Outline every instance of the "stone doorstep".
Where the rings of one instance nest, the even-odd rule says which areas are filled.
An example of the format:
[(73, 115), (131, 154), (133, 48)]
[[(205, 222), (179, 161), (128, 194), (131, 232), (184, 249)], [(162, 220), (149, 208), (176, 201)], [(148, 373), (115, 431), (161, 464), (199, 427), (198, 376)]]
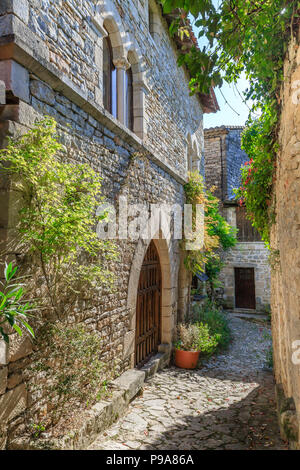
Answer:
[(230, 311), (231, 316), (244, 320), (256, 320), (265, 322), (269, 321), (269, 317), (263, 313), (256, 312), (254, 313), (247, 313), (239, 311)]
[(119, 377), (112, 382), (113, 393), (111, 399), (98, 402), (86, 414), (82, 419), (82, 426), (77, 431), (71, 432), (59, 439), (38, 439), (18, 438), (11, 441), (8, 445), (8, 450), (85, 450), (96, 439), (98, 435), (118, 420), (118, 418), (125, 414), (130, 402), (132, 401), (143, 387), (145, 381), (159, 370), (165, 367), (169, 364), (172, 349), (171, 345), (164, 344), (159, 346), (159, 352), (148, 361), (142, 369), (131, 369), (125, 372)]

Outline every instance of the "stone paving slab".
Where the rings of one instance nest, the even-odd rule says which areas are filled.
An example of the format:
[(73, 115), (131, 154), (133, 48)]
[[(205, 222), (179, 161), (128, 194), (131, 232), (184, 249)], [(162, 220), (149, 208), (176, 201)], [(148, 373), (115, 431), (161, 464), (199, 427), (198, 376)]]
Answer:
[(152, 450), (191, 450), (226, 449), (230, 450), (275, 449), (286, 449), (287, 445), (280, 439), (275, 405), (273, 373), (265, 367), (265, 355), (269, 342), (267, 336), (268, 328), (236, 318), (229, 315), (233, 337), (233, 341), (228, 350), (224, 353), (207, 361), (201, 369), (193, 371), (184, 370), (173, 367), (159, 372), (145, 384), (143, 395), (136, 398), (129, 407), (127, 414), (108, 430), (100, 435), (88, 449), (103, 450), (145, 449)]

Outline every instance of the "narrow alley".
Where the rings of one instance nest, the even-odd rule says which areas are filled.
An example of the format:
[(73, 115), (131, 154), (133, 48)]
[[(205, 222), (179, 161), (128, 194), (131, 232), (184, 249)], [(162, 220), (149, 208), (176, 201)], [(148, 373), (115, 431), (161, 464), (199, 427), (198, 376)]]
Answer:
[(200, 450), (219, 449), (238, 450), (287, 449), (286, 445), (281, 439), (279, 433), (275, 405), (273, 373), (266, 365), (266, 352), (270, 343), (270, 329), (259, 324), (243, 320), (230, 315), (230, 324), (233, 335), (233, 340), (228, 350), (223, 354), (212, 358), (205, 363), (202, 368), (194, 371), (182, 370), (172, 367), (159, 372), (146, 385), (142, 396), (136, 398), (132, 403), (126, 415), (100, 436), (89, 448), (95, 450), (124, 450), (128, 449), (171, 450)]

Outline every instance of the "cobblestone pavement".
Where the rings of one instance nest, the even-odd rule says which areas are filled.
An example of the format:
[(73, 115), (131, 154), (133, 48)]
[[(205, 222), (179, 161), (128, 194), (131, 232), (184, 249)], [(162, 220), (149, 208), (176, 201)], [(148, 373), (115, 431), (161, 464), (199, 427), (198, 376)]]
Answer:
[(275, 408), (273, 375), (269, 370), (265, 368), (265, 353), (270, 341), (267, 337), (269, 330), (257, 324), (229, 316), (233, 335), (233, 341), (226, 353), (210, 359), (199, 370), (191, 371), (183, 370), (172, 367), (159, 372), (145, 384), (143, 395), (135, 399), (130, 406), (126, 415), (104, 433), (91, 445), (89, 449), (122, 450), (130, 449), (171, 450), (240, 449), (248, 450), (257, 449), (286, 449), (286, 444), (280, 439)]

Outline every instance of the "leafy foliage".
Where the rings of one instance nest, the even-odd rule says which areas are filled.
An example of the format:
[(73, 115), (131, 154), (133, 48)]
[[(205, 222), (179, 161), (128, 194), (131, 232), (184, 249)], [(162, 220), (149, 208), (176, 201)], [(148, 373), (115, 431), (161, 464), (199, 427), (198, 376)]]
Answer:
[(187, 14), (191, 14), (195, 19), (195, 25), (199, 30), (199, 37), (206, 37), (207, 45), (202, 48), (194, 46), (189, 53), (183, 52), (178, 63), (192, 66), (190, 70), (192, 77), (191, 85), (192, 91), (208, 92), (210, 87), (222, 84), (222, 80), (233, 81), (237, 80), (241, 72), (245, 72), (251, 83), (248, 98), (265, 102), (266, 94), (272, 99), (277, 99), (278, 84), (283, 78), (282, 71), (283, 59), (293, 21), (297, 19), (297, 10), (300, 1), (280, 0), (222, 0), (216, 8), (214, 0), (161, 0), (165, 13), (170, 13), (179, 8), (178, 15), (171, 26), (171, 31), (175, 34), (182, 28), (187, 31), (188, 27)]
[(212, 336), (207, 325), (201, 323), (187, 324), (178, 324), (178, 340), (175, 345), (176, 349), (187, 351), (198, 351), (205, 355), (209, 355), (213, 353), (216, 349), (218, 344), (219, 336), (218, 334)]
[(198, 345), (199, 343), (199, 348), (201, 355), (205, 356), (209, 356), (213, 354), (217, 349), (221, 336), (219, 333), (212, 333), (210, 330), (208, 325), (204, 323), (200, 322), (196, 324), (198, 328), (199, 334)]
[(230, 226), (227, 222), (221, 215), (219, 211), (219, 200), (209, 191), (205, 190), (202, 176), (197, 172), (193, 172), (189, 174), (189, 181), (184, 187), (186, 195), (186, 200), (188, 204), (192, 204), (194, 208), (198, 204), (204, 204), (204, 250), (192, 250), (187, 253), (185, 260), (185, 266), (194, 274), (201, 272), (205, 269), (210, 281), (212, 291), (216, 287), (217, 279), (221, 269), (222, 264), (218, 250), (220, 248), (226, 250), (236, 245), (236, 229)]
[[(204, 234), (204, 247), (200, 250), (191, 250), (186, 253), (185, 262), (186, 268), (194, 274), (204, 271), (205, 264), (208, 258), (209, 254), (213, 252), (213, 250), (218, 248), (218, 237), (214, 234), (209, 233), (207, 223), (206, 212), (206, 208), (208, 201), (205, 193), (205, 189), (202, 176), (197, 171), (189, 173), (189, 181), (184, 186), (186, 197), (186, 204), (192, 204), (193, 208), (193, 231), (196, 232), (196, 223), (195, 219), (196, 213), (196, 207), (198, 204), (204, 206), (205, 213)], [(197, 239), (198, 233), (195, 234), (195, 239)]]
[(198, 323), (200, 322), (208, 326), (211, 335), (217, 335), (218, 341), (218, 347), (222, 348), (226, 348), (229, 344), (231, 339), (231, 334), (227, 318), (225, 315), (212, 301), (208, 300), (203, 305), (197, 304), (193, 305), (192, 317), (192, 321)]
[(175, 348), (180, 350), (191, 351), (199, 351), (198, 339), (199, 333), (197, 326), (192, 324), (184, 324), (182, 323), (177, 325), (177, 341), (175, 344)]
[[(208, 190), (206, 195), (208, 202), (206, 209), (206, 221), (208, 229), (208, 234), (211, 236), (217, 236), (219, 246), (224, 252), (235, 246), (237, 242), (237, 229), (231, 226), (221, 215), (219, 211), (219, 200), (210, 192)], [(211, 251), (208, 255), (205, 267), (205, 270), (208, 277), (209, 291), (209, 295), (212, 300), (214, 297), (215, 289), (221, 285), (218, 279), (221, 270), (223, 266), (223, 263), (219, 254)]]
[(209, 356), (215, 353), (218, 349), (228, 347), (231, 340), (231, 333), (227, 319), (220, 309), (218, 309), (214, 303), (208, 300), (205, 304), (195, 304), (190, 315), (185, 324), (179, 324), (177, 332), (177, 341), (174, 346), (178, 349), (188, 351), (200, 351), (202, 356)]
[[(268, 244), (269, 240), (269, 226), (274, 220), (274, 212), (269, 210), (270, 195), (272, 190), (272, 177), (277, 147), (278, 119), (280, 112), (280, 88), (284, 80), (283, 67), (284, 59), (290, 39), (296, 33), (299, 26), (300, 6), (299, 0), (221, 0), (217, 9), (214, 0), (161, 0), (165, 12), (169, 13), (178, 8), (178, 13), (169, 29), (173, 34), (189, 30), (188, 13), (195, 17), (195, 25), (199, 30), (199, 37), (205, 37), (207, 44), (201, 48), (194, 46), (188, 51), (183, 49), (178, 61), (179, 66), (186, 65), (191, 73), (190, 89), (192, 93), (199, 92), (208, 93), (212, 86), (221, 86), (224, 80), (234, 84), (243, 72), (251, 85), (244, 97), (253, 101), (253, 111), (260, 109), (263, 116), (255, 123), (250, 118), (244, 140), (244, 148), (253, 161), (251, 181), (246, 190), (241, 190), (244, 202), (250, 219)], [(244, 184), (248, 176), (245, 170), (243, 176)], [(262, 161), (265, 154), (265, 165)], [(253, 199), (257, 195), (257, 202)]]
[(96, 231), (97, 224), (105, 222), (107, 214), (97, 215), (97, 208), (103, 201), (100, 178), (88, 164), (74, 164), (66, 160), (62, 145), (56, 140), (56, 122), (51, 118), (45, 118), (26, 134), (16, 140), (10, 140), (7, 147), (0, 152), (1, 169), (12, 176), (14, 190), (20, 195), (20, 221), (18, 226), (23, 250), (31, 255), (41, 270), (45, 280), (47, 296), (54, 311), (59, 316), (63, 310), (63, 303), (57, 300), (64, 295), (70, 299), (72, 293), (77, 294), (76, 289), (82, 286), (105, 284), (110, 286), (113, 281), (112, 273), (105, 267), (108, 261), (116, 259), (117, 255), (115, 247), (111, 242), (98, 239)]
[(275, 118), (270, 111), (265, 110), (264, 114), (258, 119), (252, 122), (246, 129), (243, 134), (242, 143), (242, 147), (250, 157), (250, 161), (246, 163), (242, 169), (242, 185), (234, 192), (240, 201), (240, 204), (246, 204), (248, 218), (251, 220), (253, 226), (260, 232), (262, 238), (269, 247), (270, 233), (270, 224), (274, 218), (274, 212), (271, 207), (273, 178), (274, 162), (276, 157), (277, 145), (272, 137), (272, 134), (275, 122)]
[(59, 321), (55, 323), (45, 323), (39, 332), (38, 341), (46, 349), (46, 355), (40, 347), (35, 354), (32, 369), (38, 373), (34, 381), (30, 381), (29, 386), (32, 393), (40, 387), (38, 376), (42, 379), (47, 396), (50, 411), (44, 419), (45, 428), (58, 423), (63, 417), (65, 427), (66, 416), (71, 416), (73, 409), (81, 403), (84, 408), (89, 407), (104, 397), (108, 397), (110, 393), (107, 386), (107, 382), (114, 374), (113, 367), (108, 368), (102, 359), (103, 346), (98, 332), (90, 331), (84, 323), (72, 326)]
[(27, 319), (29, 312), (33, 310), (33, 307), (27, 302), (23, 300), (24, 294), (24, 284), (20, 283), (20, 279), (14, 279), (17, 271), (17, 267), (13, 267), (12, 262), (6, 265), (4, 272), (5, 281), (1, 281), (3, 291), (0, 291), (0, 334), (5, 342), (9, 343), (9, 336), (4, 329), (4, 325), (11, 326), (21, 337), (23, 334), (23, 330), (27, 331), (34, 338), (34, 333), (30, 325), (28, 324)]

